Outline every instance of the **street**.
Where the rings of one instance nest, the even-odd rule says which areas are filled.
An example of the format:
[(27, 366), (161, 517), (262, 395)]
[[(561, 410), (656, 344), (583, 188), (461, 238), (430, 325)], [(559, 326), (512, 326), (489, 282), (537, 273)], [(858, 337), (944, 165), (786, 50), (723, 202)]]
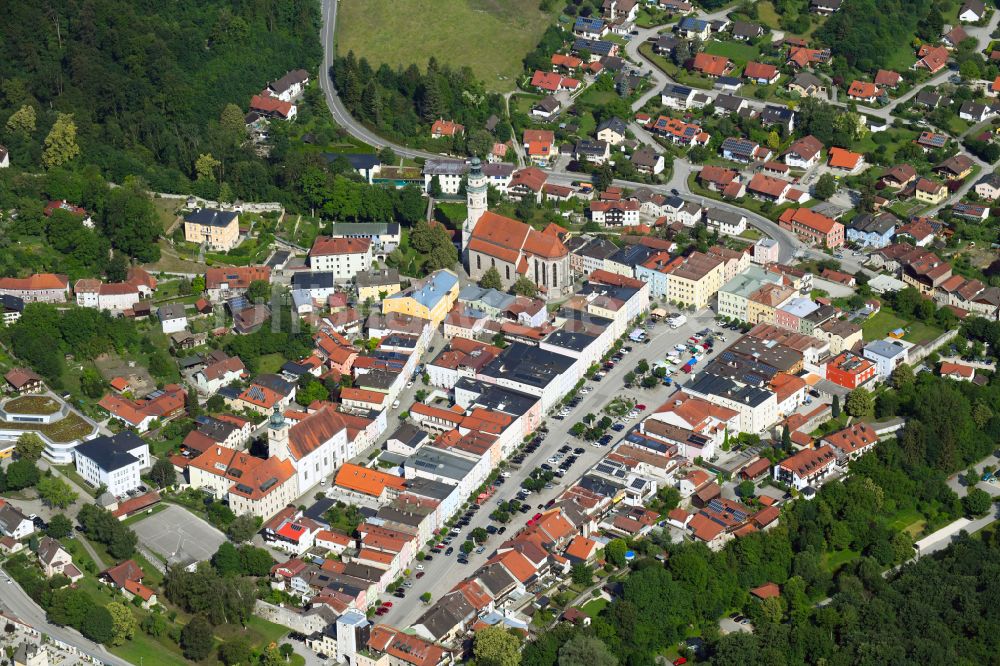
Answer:
[[(634, 349), (599, 382), (589, 381), (585, 384), (593, 389), (564, 420), (547, 419), (549, 433), (537, 451), (527, 457), (518, 469), (508, 468), (511, 475), (482, 508), (475, 513), (470, 523), (451, 544), (455, 551), (451, 556), (434, 554), (433, 561), (422, 563), (425, 575), (418, 579), (412, 576), (407, 579), (413, 583), (402, 600), (385, 594), (382, 599), (393, 602), (393, 608), (380, 620), (395, 626), (409, 626), (428, 607), (418, 599), (425, 592), (430, 592), (435, 599), (448, 592), (463, 579), (470, 576), (492, 556), (497, 546), (513, 536), (537, 510), (538, 506), (558, 497), (565, 489), (572, 486), (616, 444), (639, 420), (629, 422), (626, 429), (619, 433), (610, 432), (615, 438), (609, 446), (599, 448), (569, 434), (570, 429), (588, 413), (599, 416), (607, 403), (617, 396), (631, 397), (648, 408), (641, 418), (665, 402), (675, 388), (659, 385), (653, 389), (623, 388), (624, 376), (643, 359), (651, 364), (663, 360), (674, 345), (687, 340), (695, 331), (714, 326), (714, 313), (710, 310), (704, 310), (694, 315), (688, 315), (688, 321), (676, 329), (671, 329), (663, 322), (654, 325), (649, 344), (625, 343)], [(533, 509), (526, 514), (515, 514), (504, 535), (491, 535), (485, 543), (486, 550), (483, 554), (471, 553), (467, 565), (457, 563), (459, 548), (474, 528), (490, 525), (489, 515), (495, 508), (498, 501), (508, 501), (514, 498), (531, 471), (542, 464), (564, 444), (585, 450), (563, 478), (553, 478), (553, 487), (531, 495), (525, 500)], [(702, 363), (706, 362), (735, 339), (737, 332), (727, 331), (714, 334), (722, 338)], [(687, 377), (678, 370), (671, 377), (676, 381), (685, 382)]]

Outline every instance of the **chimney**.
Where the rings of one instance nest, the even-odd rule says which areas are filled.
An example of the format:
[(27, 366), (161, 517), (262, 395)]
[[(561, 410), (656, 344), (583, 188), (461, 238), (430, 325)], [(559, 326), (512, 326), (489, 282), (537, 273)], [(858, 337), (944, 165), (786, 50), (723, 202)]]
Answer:
[(221, 456), (221, 447), (217, 447), (217, 455)]

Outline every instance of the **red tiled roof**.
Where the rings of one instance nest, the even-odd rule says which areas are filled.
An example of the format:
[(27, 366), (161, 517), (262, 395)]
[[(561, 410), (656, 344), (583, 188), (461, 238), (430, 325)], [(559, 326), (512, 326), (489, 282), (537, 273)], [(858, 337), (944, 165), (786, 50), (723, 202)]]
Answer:
[(759, 80), (773, 80), (778, 74), (778, 69), (773, 65), (752, 61), (747, 63), (744, 70), (744, 77)]
[(343, 238), (339, 237), (333, 238), (325, 236), (318, 236), (315, 240), (309, 253), (310, 256), (325, 256), (355, 254), (363, 254), (369, 251), (371, 244), (370, 239), (356, 238)]
[(48, 273), (41, 273), (32, 275), (26, 278), (0, 278), (0, 290), (24, 291), (47, 290), (63, 290), (67, 289), (69, 284), (67, 276)]
[(294, 105), (276, 98), (266, 96), (256, 95), (251, 98), (250, 107), (251, 110), (260, 111), (266, 113), (277, 113), (283, 117), (288, 118)]
[(694, 57), (692, 68), (709, 76), (719, 76), (724, 74), (731, 66), (729, 59), (723, 56), (713, 55), (701, 52)]
[(836, 168), (848, 169), (849, 170), (856, 168), (858, 164), (862, 159), (863, 155), (838, 147), (831, 147), (829, 151), (829, 166)]

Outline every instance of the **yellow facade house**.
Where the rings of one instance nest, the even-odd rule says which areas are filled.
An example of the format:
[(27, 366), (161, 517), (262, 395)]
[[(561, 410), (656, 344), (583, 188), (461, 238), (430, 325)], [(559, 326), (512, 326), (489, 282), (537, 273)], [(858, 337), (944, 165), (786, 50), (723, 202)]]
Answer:
[(443, 269), (432, 274), (423, 280), (416, 282), (407, 289), (387, 297), (382, 302), (382, 309), (384, 314), (397, 313), (418, 317), (430, 320), (435, 328), (440, 326), (458, 298), (459, 282), (457, 275), (449, 270)]
[(670, 301), (685, 306), (692, 306), (697, 310), (708, 306), (711, 300), (723, 285), (724, 269), (724, 260), (699, 252), (692, 252), (682, 264), (667, 276), (667, 296)]
[(205, 244), (209, 250), (222, 252), (227, 251), (237, 246), (239, 239), (238, 213), (207, 208), (194, 210), (184, 218), (185, 241), (200, 244)]

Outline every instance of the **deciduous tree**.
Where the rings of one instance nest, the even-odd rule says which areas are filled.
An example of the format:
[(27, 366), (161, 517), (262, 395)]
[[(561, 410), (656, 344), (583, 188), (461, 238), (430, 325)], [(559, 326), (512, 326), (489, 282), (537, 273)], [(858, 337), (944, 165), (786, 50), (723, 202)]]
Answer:
[(76, 137), (77, 128), (72, 115), (60, 113), (45, 139), (42, 160), (43, 165), (47, 168), (54, 168), (67, 163), (79, 156), (80, 152)]
[(475, 636), (473, 650), (476, 662), (480, 666), (518, 666), (520, 641), (502, 626), (492, 626), (478, 631)]

